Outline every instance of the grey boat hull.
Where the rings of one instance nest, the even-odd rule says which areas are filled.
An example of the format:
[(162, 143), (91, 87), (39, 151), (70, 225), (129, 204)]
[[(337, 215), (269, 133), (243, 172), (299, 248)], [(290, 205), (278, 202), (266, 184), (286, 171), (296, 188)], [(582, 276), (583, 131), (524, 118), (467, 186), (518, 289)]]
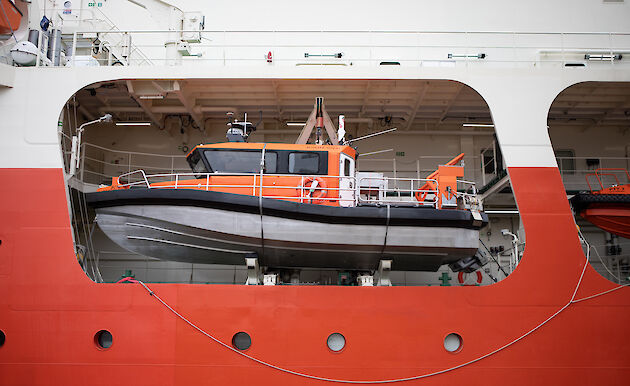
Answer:
[[(295, 211), (286, 216), (279, 216), (277, 208), (271, 208), (277, 203), (268, 203), (271, 207), (265, 208), (259, 201), (257, 212), (246, 205), (218, 205), (215, 201), (208, 205), (192, 200), (151, 200), (116, 198), (109, 200), (95, 200), (93, 195), (87, 200), (96, 206), (96, 221), (105, 234), (116, 243), (129, 251), (159, 259), (195, 263), (222, 264), (245, 264), (245, 255), (257, 253), (260, 265), (277, 268), (324, 268), (358, 270), (375, 270), (380, 259), (391, 259), (395, 270), (435, 271), (441, 266), (475, 254), (478, 247), (479, 228), (474, 226), (436, 226), (415, 224), (410, 220), (393, 221), (391, 214), (385, 219), (357, 217), (354, 224), (352, 218), (335, 216), (323, 219)], [(379, 215), (394, 209), (378, 208)], [(404, 208), (412, 211), (420, 208)], [(333, 208), (351, 210), (356, 208)]]

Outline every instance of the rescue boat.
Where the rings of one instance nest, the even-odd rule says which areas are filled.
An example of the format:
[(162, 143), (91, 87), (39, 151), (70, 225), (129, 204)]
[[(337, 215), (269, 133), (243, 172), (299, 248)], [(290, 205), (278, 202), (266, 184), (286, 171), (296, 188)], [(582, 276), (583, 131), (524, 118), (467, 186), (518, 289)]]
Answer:
[(15, 3), (9, 0), (0, 0), (0, 5), (2, 5), (2, 17), (0, 17), (0, 34), (7, 34), (12, 33), (19, 28), (23, 14), (18, 8)]
[(123, 248), (142, 255), (173, 261), (218, 264), (245, 264), (245, 257), (254, 255), (262, 266), (278, 268), (302, 268), (306, 267), (363, 270), (376, 270), (381, 260), (392, 260), (392, 270), (437, 271), (441, 265), (448, 264), (455, 270), (479, 268), (474, 257), (478, 248), (479, 229), (489, 222), (477, 199), (474, 184), (463, 181), (463, 166), (456, 165), (465, 155), (458, 156), (425, 179), (389, 178), (380, 173), (355, 173), (357, 152), (349, 145), (247, 143), (237, 136), (237, 141), (196, 146), (187, 156), (192, 173), (147, 175), (141, 169), (112, 179), (112, 186), (103, 186), (96, 192), (87, 194), (87, 202), (96, 209), (96, 221), (105, 234)]
[[(570, 200), (575, 212), (588, 221), (598, 227), (610, 233), (626, 238), (630, 238), (630, 175), (626, 169), (618, 168), (601, 168), (585, 176), (590, 192), (582, 192), (573, 196)], [(594, 176), (598, 185), (595, 185), (595, 189), (591, 186), (590, 181)], [(626, 178), (626, 184), (621, 184), (619, 178), (620, 175)], [(606, 179), (615, 181), (612, 184), (606, 185)]]

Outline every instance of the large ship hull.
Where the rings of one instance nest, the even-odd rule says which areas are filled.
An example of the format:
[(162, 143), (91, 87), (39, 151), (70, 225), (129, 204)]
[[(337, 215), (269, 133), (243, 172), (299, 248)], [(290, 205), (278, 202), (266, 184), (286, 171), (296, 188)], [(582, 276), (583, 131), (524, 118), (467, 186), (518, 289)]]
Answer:
[[(460, 42), (477, 35), (491, 46), (490, 59), (450, 62), (441, 67), (417, 65), (375, 66), (284, 66), (266, 63), (256, 67), (223, 59), (220, 65), (11, 69), (10, 88), (0, 89), (2, 119), (0, 167), (0, 328), (5, 338), (0, 350), (0, 385), (109, 385), (126, 381), (135, 385), (336, 385), (312, 377), (323, 377), (345, 382), (381, 383), (408, 380), (400, 385), (627, 385), (630, 374), (630, 346), (623, 341), (630, 321), (630, 289), (604, 279), (588, 264), (567, 199), (549, 136), (549, 110), (554, 97), (569, 85), (587, 81), (630, 81), (625, 61), (594, 63), (577, 68), (564, 61), (540, 61), (545, 54), (535, 47), (551, 47), (564, 55), (567, 37), (581, 47), (601, 46), (608, 53), (607, 45), (559, 32), (549, 34), (551, 40), (533, 40), (539, 33), (459, 34)], [(338, 286), (264, 286), (149, 283), (150, 288), (164, 304), (138, 284), (95, 283), (87, 277), (77, 262), (57, 126), (62, 108), (76, 91), (93, 83), (119, 79), (200, 79), (208, 76), (246, 81), (262, 77), (273, 79), (367, 79), (449, 79), (472, 85), (488, 103), (527, 239), (526, 248), (516, 270), (498, 284), (484, 286), (363, 287)], [(618, 5), (594, 3), (566, 19), (566, 5), (537, 2), (514, 12), (512, 5), (498, 11), (502, 25), (518, 20), (517, 30), (536, 31), (548, 20), (559, 22), (558, 31), (592, 25), (606, 31), (628, 21)], [(449, 38), (451, 50), (441, 46), (443, 32), (426, 35), (421, 32), (416, 36), (425, 46), (409, 48), (424, 55), (427, 40), (441, 51), (435, 58), (446, 58), (448, 52), (464, 52), (463, 46)], [(200, 331), (228, 345), (236, 332), (247, 332), (253, 340), (246, 357), (227, 349)], [(345, 335), (347, 346), (340, 352), (330, 352), (325, 340), (333, 331)], [(450, 21), (451, 29), (462, 29), (462, 17), (440, 18), (439, 7), (429, 9), (425, 20)], [(444, 338), (453, 332), (462, 336), (463, 347), (456, 353), (445, 351)], [(110, 330), (114, 344), (108, 349), (99, 348), (94, 339), (99, 330)], [(416, 25), (418, 12), (407, 12), (408, 22), (392, 21), (392, 32)], [(359, 27), (372, 17), (365, 11), (357, 16)], [(478, 28), (498, 26), (470, 17)], [(418, 106), (426, 90), (416, 89)], [(620, 35), (600, 33), (607, 42)], [(251, 52), (262, 60), (260, 46)], [(232, 29), (234, 22), (218, 13)], [(484, 12), (478, 6), (461, 10)], [(324, 19), (314, 17), (308, 28)], [(592, 24), (593, 14), (605, 15)], [(372, 32), (361, 35), (367, 43)], [(522, 54), (526, 61), (513, 61)]]
[[(557, 168), (516, 168), (509, 168), (529, 243), (518, 269), (501, 283), (486, 287), (377, 287), (150, 284), (150, 288), (178, 313), (228, 345), (235, 332), (246, 331), (253, 339), (246, 354), (282, 368), (315, 376), (346, 380), (380, 381), (445, 372), (409, 384), (437, 385), (450, 384), (539, 384), (627, 384), (630, 347), (618, 342), (619, 328), (601, 328), (605, 325), (625, 326), (630, 322), (628, 288), (619, 289), (587, 266)], [(316, 380), (278, 370), (239, 355), (212, 341), (167, 309), (139, 285), (91, 283), (75, 261), (61, 169), (1, 169), (0, 178), (14, 183), (0, 185), (2, 191), (0, 233), (0, 328), (7, 338), (0, 350), (0, 383), (10, 385), (56, 384), (110, 384), (118, 379), (132, 379), (135, 385), (210, 383), (215, 384), (327, 384)], [(332, 353), (326, 346), (326, 337), (335, 331), (344, 334), (347, 345), (341, 353)], [(443, 338), (454, 331), (463, 337), (463, 348), (455, 354), (444, 351)], [(99, 349), (94, 342), (95, 333), (104, 328), (112, 333), (113, 345), (107, 350)], [(568, 304), (576, 288), (575, 300), (584, 300)], [(551, 317), (546, 324), (526, 334)]]
[(488, 222), (484, 214), (481, 220), (475, 220), (469, 211), (413, 207), (331, 207), (224, 193), (184, 189), (132, 189), (123, 191), (90, 193), (87, 200), (96, 207), (98, 226), (116, 243), (129, 251), (160, 259), (196, 263), (229, 264), (244, 264), (246, 255), (257, 255), (261, 265), (277, 268), (321, 268), (367, 270), (377, 270), (380, 259), (391, 259), (394, 270), (412, 270), (435, 271), (441, 266), (475, 254), (478, 247), (479, 229)]

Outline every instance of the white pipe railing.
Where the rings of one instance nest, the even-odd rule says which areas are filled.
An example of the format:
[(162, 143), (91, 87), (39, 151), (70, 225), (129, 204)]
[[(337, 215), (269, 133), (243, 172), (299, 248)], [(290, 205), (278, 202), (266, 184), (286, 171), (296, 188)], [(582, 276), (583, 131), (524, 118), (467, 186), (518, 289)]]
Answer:
[[(268, 64), (261, 51), (273, 50), (273, 64), (282, 63), (289, 65), (325, 64), (378, 66), (383, 62), (432, 66), (450, 65), (482, 65), (490, 63), (509, 64), (527, 63), (531, 64), (552, 63), (563, 65), (569, 62), (579, 62), (595, 66), (607, 65), (624, 66), (630, 65), (630, 60), (612, 60), (601, 63), (587, 61), (584, 56), (589, 53), (607, 53), (614, 54), (630, 52), (630, 33), (620, 32), (516, 32), (494, 31), (372, 31), (238, 30), (231, 31), (217, 30), (175, 30), (115, 30), (117, 34), (137, 36), (135, 48), (146, 53), (138, 58), (130, 54), (126, 65), (174, 64), (198, 62), (226, 65), (238, 62)], [(160, 41), (160, 35), (190, 33), (201, 33), (206, 43), (191, 43), (192, 50), (198, 52), (173, 63), (173, 58), (167, 57), (164, 42)], [(86, 34), (112, 34), (111, 30), (87, 30), (73, 31), (73, 42)], [(313, 54), (326, 54), (342, 52), (342, 58), (312, 58)], [(330, 41), (333, 36), (336, 44), (322, 44), (321, 41)], [(72, 56), (76, 54), (76, 45), (73, 45)], [(125, 38), (118, 42), (122, 49)], [(118, 49), (116, 44), (110, 43), (112, 49)], [(391, 49), (396, 49), (395, 58), (391, 53)], [(480, 54), (486, 54), (482, 57), (476, 58)], [(144, 39), (147, 43), (137, 42)], [(287, 43), (278, 44), (279, 40)]]
[[(170, 155), (118, 150), (83, 142), (81, 154), (82, 160), (77, 175), (83, 182), (100, 183), (107, 181), (125, 172), (141, 169), (153, 173), (172, 173), (187, 172), (191, 170), (185, 160), (185, 155)], [(414, 177), (418, 179), (429, 174), (435, 170), (437, 165), (447, 162), (452, 156), (421, 156), (406, 162), (395, 158), (377, 158), (361, 157), (359, 161), (360, 167), (356, 171), (365, 172), (380, 172), (391, 178), (409, 178)], [(579, 157), (556, 157), (559, 170), (566, 189), (571, 191), (576, 190), (588, 190), (585, 176), (599, 168), (630, 168), (630, 157), (615, 157), (581, 156)], [(484, 173), (483, 156), (467, 156), (468, 164), (467, 169), (471, 171), (469, 179), (475, 182), (478, 187), (483, 187), (495, 173), (489, 175)], [(70, 152), (65, 152), (67, 164)], [(61, 133), (64, 138), (70, 141), (70, 137)], [(397, 183), (396, 179), (391, 181)], [(102, 157), (97, 156), (102, 153)]]
[[(147, 175), (142, 169), (120, 175), (116, 180), (116, 189), (126, 189), (140, 187), (151, 189), (190, 189), (220, 191), (227, 189), (242, 189), (251, 190), (253, 196), (287, 200), (296, 200), (301, 203), (334, 202), (352, 201), (355, 206), (359, 204), (388, 204), (438, 207), (438, 181), (433, 179), (396, 178), (380, 177), (363, 177), (358, 180), (353, 177), (322, 175), (267, 174), (251, 173), (176, 173)], [(301, 182), (299, 185), (264, 185), (264, 179), (270, 177), (299, 178)], [(306, 179), (313, 181), (338, 181), (337, 184), (345, 179), (353, 181), (350, 188), (332, 187), (327, 184), (323, 186), (309, 186)], [(252, 183), (233, 184), (215, 183), (211, 180), (215, 177), (252, 177)], [(264, 189), (282, 190), (300, 192), (294, 195), (263, 194)], [(388, 188), (390, 180), (404, 181), (409, 184), (409, 188), (402, 188), (398, 187)], [(378, 180), (383, 182), (380, 187), (376, 188), (371, 184), (364, 186), (364, 180)], [(417, 193), (427, 193), (427, 197), (423, 202), (419, 202), (415, 197)], [(428, 182), (433, 183), (435, 189), (420, 189)], [(327, 191), (320, 197), (311, 196), (316, 190)], [(471, 198), (474, 194), (462, 192), (457, 194)], [(378, 189), (377, 199), (370, 192)], [(172, 182), (174, 178), (174, 184), (158, 185), (159, 183)], [(342, 195), (343, 191), (350, 193), (350, 197)], [(461, 181), (467, 184), (475, 184), (467, 181)], [(132, 180), (137, 175), (138, 180)]]
[[(363, 203), (378, 204), (388, 203), (405, 204), (412, 204), (418, 206), (426, 206), (437, 207), (439, 198), (438, 193), (439, 191), (437, 179), (398, 178), (398, 177), (391, 178), (385, 177), (360, 177), (358, 181), (359, 202)], [(436, 189), (420, 189), (427, 183), (432, 183)], [(416, 197), (416, 195), (421, 195), (425, 193), (425, 198), (421, 203)], [(400, 188), (400, 182), (409, 186), (408, 188)], [(389, 188), (389, 181), (395, 182), (394, 187)], [(396, 199), (390, 201), (386, 198), (393, 195)], [(366, 192), (365, 197), (359, 193)], [(370, 182), (365, 185), (364, 182)]]
[[(72, 14), (81, 16), (77, 18), (66, 18), (64, 13), (67, 8), (57, 8), (47, 9), (48, 12), (57, 13), (60, 22), (57, 28), (61, 28), (63, 33), (67, 33), (64, 29), (72, 29), (76, 30), (72, 33), (72, 50), (69, 56), (71, 66), (75, 66), (76, 48), (79, 34), (97, 34), (98, 38), (101, 42), (101, 46), (109, 49), (107, 60), (107, 65), (111, 65), (114, 63), (113, 58), (114, 54), (120, 56), (118, 52), (116, 53), (111, 52), (111, 49), (122, 48), (125, 44), (124, 36), (130, 33), (120, 30), (110, 18), (99, 8), (89, 7), (91, 8), (70, 8)], [(131, 44), (129, 48), (130, 52), (139, 57), (136, 64), (149, 65), (153, 65), (150, 60), (136, 45)], [(99, 22), (101, 25), (91, 30), (85, 25), (90, 23), (93, 28)], [(40, 66), (40, 52), (38, 52), (38, 59), (35, 66)], [(88, 13), (91, 17), (83, 17), (83, 13)], [(123, 59), (122, 65), (129, 65)], [(115, 39), (114, 44), (109, 40)], [(40, 42), (37, 47), (42, 47)], [(44, 63), (49, 66), (52, 63)], [(102, 25), (108, 28), (103, 29)], [(84, 31), (78, 33), (77, 30)]]

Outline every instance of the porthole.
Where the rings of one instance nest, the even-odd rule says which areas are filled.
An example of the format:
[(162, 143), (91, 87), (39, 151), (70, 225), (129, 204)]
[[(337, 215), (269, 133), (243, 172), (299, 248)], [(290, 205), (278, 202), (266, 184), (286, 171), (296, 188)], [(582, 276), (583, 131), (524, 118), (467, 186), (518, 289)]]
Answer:
[(109, 331), (105, 330), (101, 330), (96, 333), (94, 337), (94, 341), (98, 348), (105, 349), (107, 349), (111, 347), (113, 343), (113, 337), (112, 335)]
[(2, 347), (4, 345), (5, 341), (5, 335), (3, 331), (1, 329), (0, 331), (0, 347)]
[(327, 340), (327, 345), (329, 349), (335, 352), (338, 352), (342, 350), (345, 346), (346, 342), (345, 338), (342, 334), (338, 333), (334, 333), (330, 335), (329, 336)]
[(449, 333), (444, 339), (444, 346), (445, 350), (452, 353), (456, 353), (460, 351), (462, 347), (462, 338), (459, 334), (455, 333)]
[(247, 350), (251, 345), (251, 339), (250, 335), (245, 332), (238, 332), (233, 336), (232, 341), (232, 345), (236, 348), (240, 350)]

